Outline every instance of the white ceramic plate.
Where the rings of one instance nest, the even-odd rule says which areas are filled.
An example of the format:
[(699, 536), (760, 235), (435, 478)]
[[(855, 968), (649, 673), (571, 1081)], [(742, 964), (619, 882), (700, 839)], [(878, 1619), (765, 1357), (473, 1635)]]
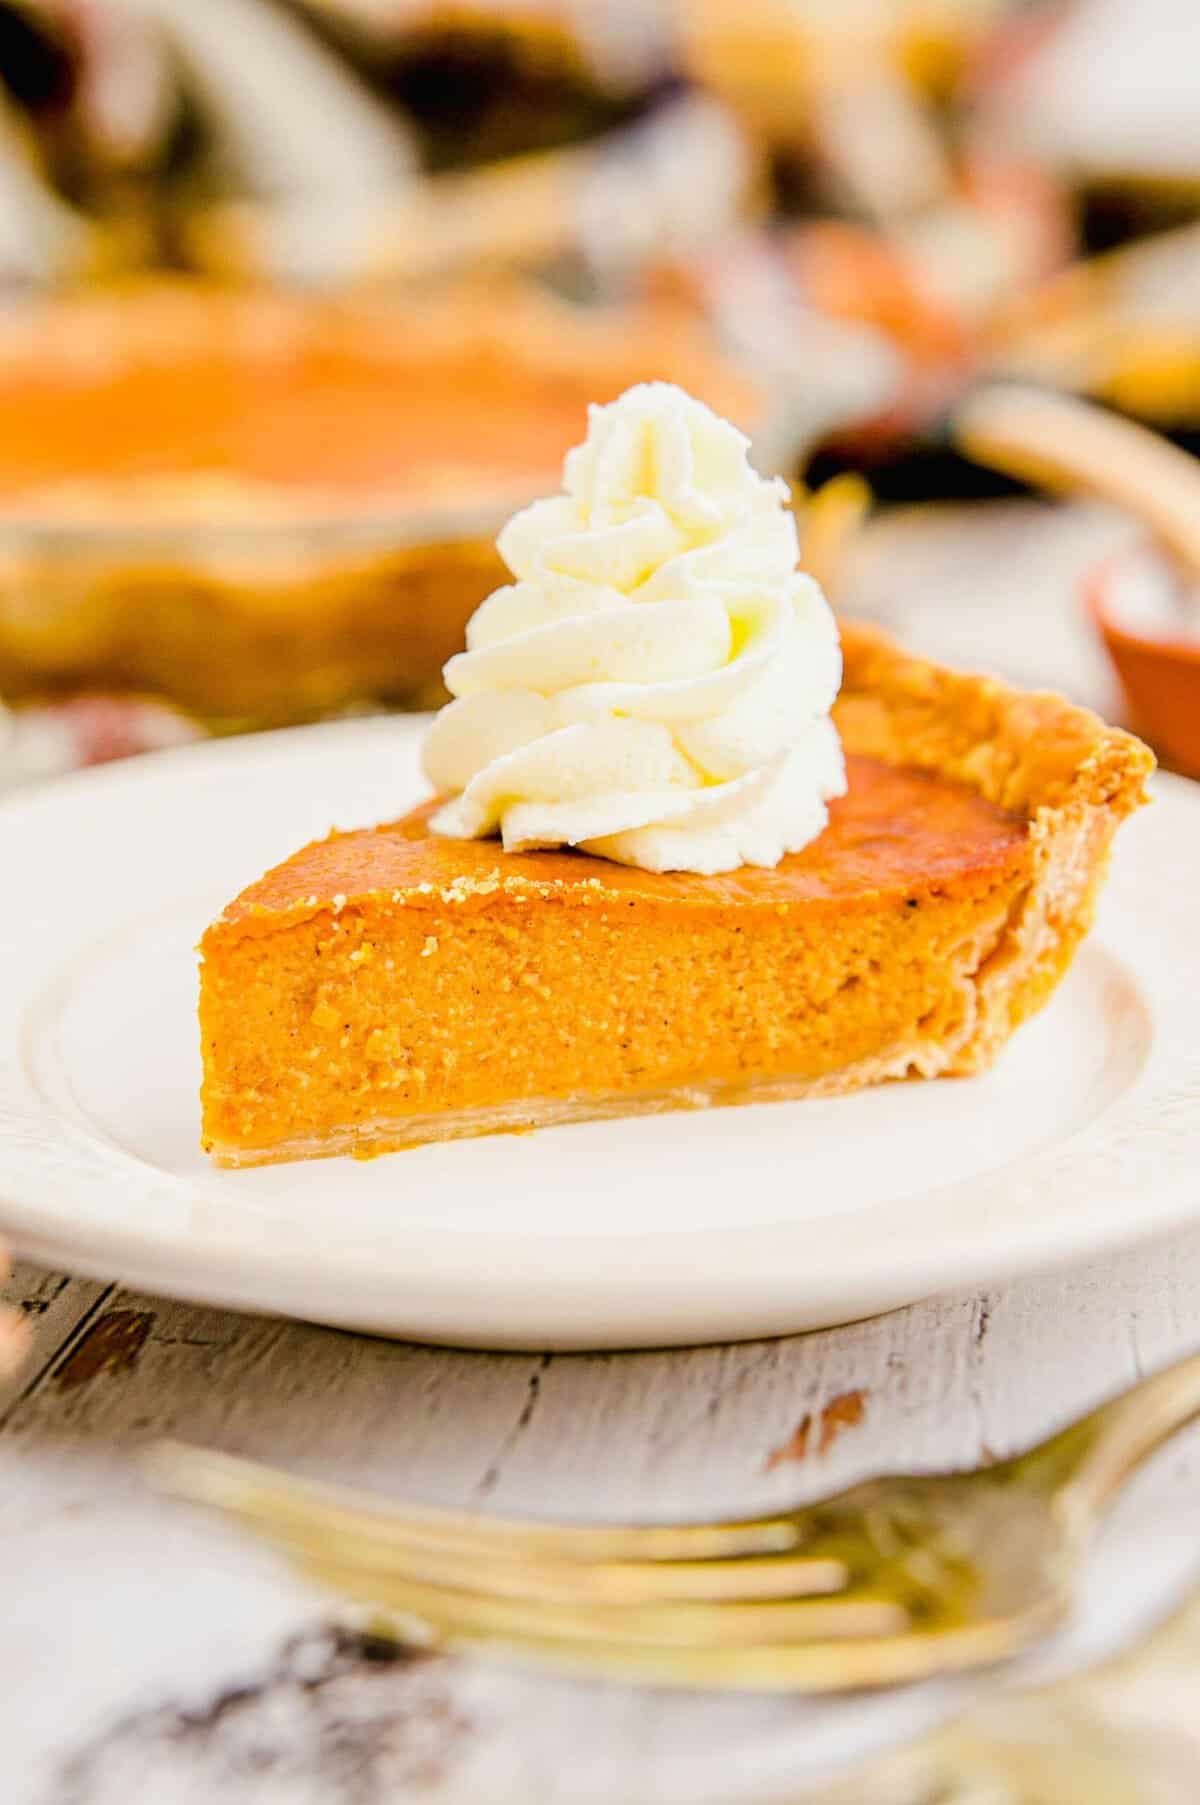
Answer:
[(424, 1148), (361, 1164), (345, 1159), (226, 1173), (211, 1169), (198, 1147), (195, 941), (207, 920), (251, 878), (317, 833), (400, 814), (418, 795), (419, 721), (364, 721), (188, 749), (69, 780), (0, 807), (0, 1228), (31, 1258), (168, 1294), (426, 1340), (525, 1348), (662, 1345), (793, 1332), (880, 1311), (955, 1285), (979, 1284), (1134, 1239), (1200, 1213), (1200, 933), (1200, 788), (1162, 779), (1157, 804), (1125, 828), (1100, 924), (1052, 1005), (1017, 1037), (994, 1072), (978, 1080), (892, 1086), (843, 1098), (608, 1122)]

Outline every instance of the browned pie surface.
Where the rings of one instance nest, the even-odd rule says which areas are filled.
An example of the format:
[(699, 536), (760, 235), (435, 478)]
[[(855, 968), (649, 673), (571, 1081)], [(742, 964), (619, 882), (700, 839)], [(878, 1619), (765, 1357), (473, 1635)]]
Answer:
[(1027, 824), (964, 787), (928, 774), (850, 756), (848, 795), (832, 804), (830, 825), (819, 840), (773, 869), (747, 868), (713, 877), (649, 873), (570, 852), (502, 854), (497, 841), (463, 842), (444, 839), (427, 831), (430, 805), (389, 826), (344, 834), (308, 846), (243, 893), (222, 917), (227, 928), (272, 931), (281, 915), (308, 914), (339, 896), (345, 901), (403, 893), (420, 907), (422, 884), (437, 892), (477, 886), (481, 903), (502, 883), (519, 882), (592, 903), (601, 897), (682, 911), (786, 905), (874, 906), (968, 881), (989, 882), (1019, 864), (1026, 854)]

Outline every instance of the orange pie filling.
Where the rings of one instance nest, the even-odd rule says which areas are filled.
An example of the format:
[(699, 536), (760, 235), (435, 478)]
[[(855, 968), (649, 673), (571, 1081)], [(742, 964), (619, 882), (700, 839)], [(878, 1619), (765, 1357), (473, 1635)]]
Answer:
[(1051, 993), (1090, 921), (1114, 828), (1140, 800), (1151, 758), (1138, 743), (1052, 697), (1030, 697), (906, 658), (869, 629), (845, 628), (847, 679), (837, 713), (849, 755), (849, 788), (820, 839), (772, 869), (746, 868), (721, 876), (649, 873), (572, 852), (503, 853), (495, 841), (452, 841), (430, 833), (424, 808), (387, 827), (332, 836), (303, 850), (247, 890), (209, 929), (202, 944), (203, 1137), (217, 1161), (232, 1165), (346, 1152), (364, 1155), (438, 1139), (611, 1115), (838, 1092), (883, 1079), (973, 1072), (987, 1065), (1016, 1026)]

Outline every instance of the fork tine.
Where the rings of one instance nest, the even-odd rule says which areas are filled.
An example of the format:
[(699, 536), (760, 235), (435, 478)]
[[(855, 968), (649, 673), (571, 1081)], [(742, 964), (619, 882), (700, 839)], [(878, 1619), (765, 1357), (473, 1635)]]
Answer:
[[(441, 1639), (449, 1649), (468, 1649), (541, 1671), (622, 1682), (692, 1690), (763, 1692), (822, 1695), (901, 1685), (1000, 1661), (1020, 1651), (1036, 1639), (1034, 1632), (1018, 1638), (1004, 1634), (1004, 1625), (987, 1624), (936, 1635), (914, 1633), (831, 1642), (702, 1648), (643, 1645), (613, 1640), (574, 1641), (510, 1634), (498, 1635), (468, 1629), (446, 1630)], [(1038, 1635), (1056, 1627), (1051, 1621), (1038, 1627)]]
[(383, 1574), (340, 1562), (337, 1558), (310, 1554), (300, 1557), (301, 1563), (316, 1579), (377, 1607), (402, 1614), (444, 1634), (579, 1642), (620, 1642), (630, 1646), (708, 1648), (898, 1636), (910, 1626), (902, 1606), (888, 1599), (816, 1599), (658, 1604), (574, 1602), (556, 1603), (424, 1583), (400, 1573)]
[[(821, 1695), (906, 1683), (973, 1662), (965, 1654), (960, 1662), (934, 1656), (931, 1640), (907, 1636), (887, 1640), (727, 1649), (656, 1648), (620, 1643), (565, 1643), (531, 1637), (505, 1639), (503, 1658), (545, 1672), (669, 1688), (721, 1692), (739, 1691)], [(447, 1645), (490, 1653), (498, 1638), (451, 1635)]]
[(894, 1628), (888, 1632), (859, 1616), (857, 1634), (754, 1641), (638, 1638), (625, 1633), (626, 1613), (613, 1617), (611, 1629), (590, 1628), (580, 1612), (563, 1614), (561, 1633), (552, 1633), (545, 1618), (520, 1624), (513, 1614), (500, 1615), (493, 1600), (439, 1592), (434, 1602), (401, 1589), (384, 1598), (361, 1572), (339, 1568), (336, 1563), (307, 1562), (311, 1577), (378, 1609), (393, 1613), (439, 1646), (495, 1653), (504, 1660), (555, 1672), (688, 1689), (827, 1693), (902, 1684), (1000, 1661), (1024, 1650), (1060, 1624), (1067, 1598), (1061, 1592), (1016, 1618), (978, 1620), (944, 1629)]
[(345, 1534), (322, 1519), (301, 1527), (242, 1514), (242, 1518), (294, 1558), (335, 1559), (341, 1565), (381, 1579), (398, 1578), (510, 1598), (568, 1603), (578, 1601), (614, 1604), (772, 1600), (829, 1597), (847, 1591), (849, 1570), (839, 1560), (777, 1556), (742, 1556), (704, 1561), (618, 1562), (548, 1561), (539, 1557), (502, 1559), (417, 1544), (405, 1547)]
[[(163, 1443), (147, 1457), (151, 1476), (165, 1489), (196, 1502), (224, 1509), (261, 1525), (338, 1537), (374, 1550), (424, 1548), (488, 1561), (539, 1558), (559, 1562), (692, 1562), (797, 1551), (797, 1565), (801, 1564), (799, 1522), (788, 1515), (718, 1523), (619, 1526), (547, 1524), (405, 1506), (401, 1508), (368, 1504), (353, 1493), (297, 1479), (261, 1464), (176, 1443)], [(829, 1561), (822, 1561), (813, 1590), (835, 1589)]]

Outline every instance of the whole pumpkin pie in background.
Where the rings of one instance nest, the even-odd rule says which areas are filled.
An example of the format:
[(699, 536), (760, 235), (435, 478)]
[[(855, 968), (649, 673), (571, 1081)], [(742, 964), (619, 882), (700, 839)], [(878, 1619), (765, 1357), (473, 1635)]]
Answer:
[(514, 580), (483, 603), (445, 677), (454, 698), (426, 738), (425, 766), (441, 798), (384, 827), (333, 835), (304, 849), (245, 891), (208, 930), (202, 943), (203, 1143), (228, 1166), (347, 1152), (364, 1155), (442, 1138), (679, 1108), (837, 1093), (886, 1079), (980, 1072), (1057, 985), (1090, 923), (1116, 826), (1142, 802), (1153, 759), (1141, 743), (1055, 696), (1027, 694), (909, 657), (874, 629), (843, 623), (840, 639), (816, 584), (796, 570), (796, 532), (783, 485), (762, 480), (746, 461), (746, 440), (693, 401), (659, 383), (592, 412), (587, 441), (566, 459), (564, 492), (521, 511), (498, 539)]
[(39, 302), (0, 319), (0, 399), (7, 427), (0, 442), (0, 696), (16, 699), (96, 689), (158, 694), (216, 725), (266, 725), (306, 719), (364, 701), (410, 702), (440, 694), (439, 670), (461, 643), (466, 619), (505, 573), (491, 541), (509, 512), (549, 486), (593, 399), (609, 399), (643, 376), (677, 377), (752, 430), (768, 419), (765, 393), (719, 353), (706, 333), (652, 307), (587, 315), (518, 285), (480, 295), (460, 290), (401, 305), (156, 284), (127, 292)]

